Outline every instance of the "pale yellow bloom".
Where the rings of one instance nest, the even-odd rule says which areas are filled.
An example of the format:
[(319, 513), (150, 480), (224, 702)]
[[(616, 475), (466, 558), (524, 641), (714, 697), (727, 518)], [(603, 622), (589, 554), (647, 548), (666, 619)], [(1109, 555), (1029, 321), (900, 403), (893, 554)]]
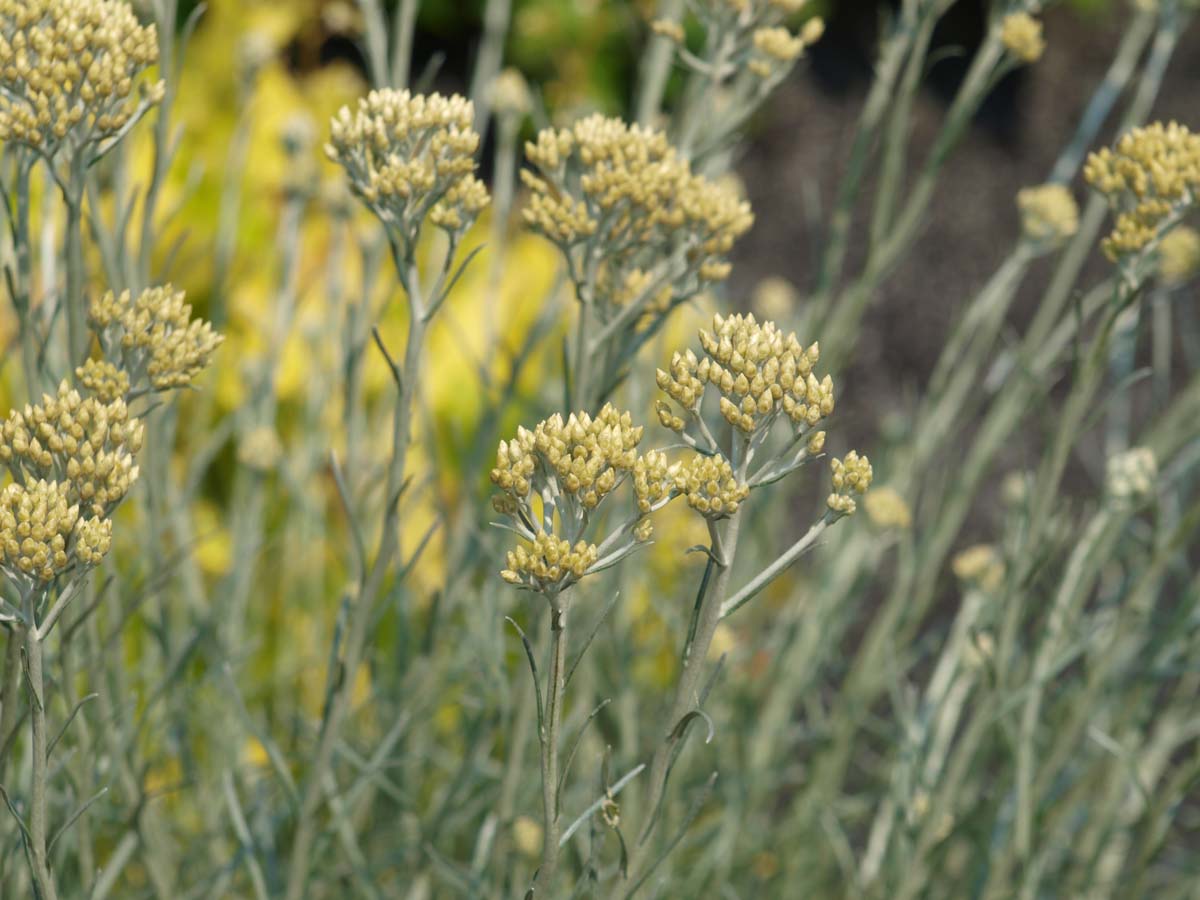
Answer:
[(1005, 572), (1004, 560), (995, 546), (990, 544), (976, 544), (958, 553), (951, 562), (952, 571), (962, 581), (975, 583), (985, 590), (994, 591), (1001, 585)]
[(1188, 226), (1177, 226), (1162, 238), (1159, 245), (1159, 261), (1158, 266), (1159, 276), (1164, 283), (1174, 286), (1183, 283), (1200, 271), (1200, 232)]
[(1044, 184), (1022, 189), (1017, 193), (1017, 204), (1021, 215), (1022, 229), (1026, 237), (1036, 243), (1056, 246), (1076, 233), (1079, 223), (1079, 211), (1073, 195), (1063, 184)]
[(1045, 49), (1045, 42), (1042, 32), (1042, 23), (1026, 12), (1017, 12), (1006, 15), (1001, 24), (1001, 39), (1005, 47), (1018, 59), (1026, 63), (1036, 62), (1042, 55)]

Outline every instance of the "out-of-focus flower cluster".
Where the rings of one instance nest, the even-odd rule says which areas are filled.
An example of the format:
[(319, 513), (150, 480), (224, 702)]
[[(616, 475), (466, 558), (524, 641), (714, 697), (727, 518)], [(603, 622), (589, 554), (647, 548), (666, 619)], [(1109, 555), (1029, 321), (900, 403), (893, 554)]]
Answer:
[[(714, 316), (713, 331), (701, 330), (698, 337), (705, 356), (700, 360), (692, 350), (674, 354), (668, 371), (658, 370), (657, 385), (691, 417), (696, 417), (707, 384), (720, 393), (719, 408), (725, 420), (747, 436), (769, 428), (781, 413), (791, 421), (797, 433), (813, 428), (834, 410), (833, 384), (830, 375), (818, 380), (812, 368), (819, 359), (819, 346), (815, 343), (805, 349), (793, 333), (785, 335), (772, 322), (758, 323), (754, 315)], [(686, 423), (666, 401), (657, 406), (660, 423), (681, 433)]]
[[(785, 24), (811, 4), (810, 0), (705, 0), (691, 5), (694, 13), (710, 35), (718, 35), (725, 45), (725, 63), (732, 73), (743, 67), (757, 77), (764, 79), (781, 77), (804, 52), (824, 34), (824, 21), (816, 15), (807, 19), (797, 32)], [(655, 33), (668, 38), (680, 45), (681, 57), (685, 63), (697, 66), (702, 64), (683, 49), (686, 33), (680, 21), (658, 18), (651, 26)]]
[(1069, 189), (1062, 184), (1044, 184), (1022, 189), (1017, 193), (1017, 203), (1020, 214), (1023, 233), (1031, 242), (1050, 248), (1058, 246), (1076, 233), (1079, 223), (1078, 207)]
[(40, 403), (12, 411), (0, 429), (0, 461), (13, 479), (0, 494), (0, 570), (21, 589), (52, 581), (75, 564), (86, 567), (96, 565), (111, 546), (111, 513), (136, 480), (139, 471), (133, 460), (143, 441), (143, 425), (130, 415), (123, 399), (103, 400), (97, 397), (83, 397), (64, 382), (54, 397), (45, 395)]
[(1017, 59), (1025, 63), (1035, 63), (1043, 54), (1046, 46), (1043, 34), (1043, 27), (1041, 22), (1025, 11), (1011, 13), (1004, 17), (1001, 23), (1001, 40), (1007, 50)]
[[(140, 74), (158, 62), (158, 43), (154, 25), (142, 26), (128, 3), (118, 0), (0, 0), (0, 141), (27, 144), (51, 158), (64, 146), (72, 153), (118, 135), (140, 111), (134, 86)], [(161, 80), (144, 90), (144, 103), (158, 102), (164, 94)]]
[[(538, 424), (532, 431), (520, 427), (515, 438), (499, 444), (496, 466), (489, 475), (500, 492), (493, 498), (494, 509), (512, 519), (515, 527), (530, 543), (532, 548), (513, 551), (502, 576), (509, 582), (541, 591), (563, 589), (579, 579), (598, 558), (598, 552), (583, 537), (593, 511), (626, 479), (632, 477), (638, 509), (632, 529), (638, 541), (649, 538), (646, 516), (668, 498), (670, 472), (663, 454), (652, 451), (641, 457), (637, 450), (645, 429), (634, 425), (630, 414), (606, 405), (595, 417), (578, 412), (565, 419), (557, 414)], [(570, 539), (551, 533), (556, 529), (568, 534)]]
[(995, 545), (982, 543), (973, 545), (961, 551), (952, 559), (951, 566), (954, 575), (965, 583), (976, 585), (985, 591), (996, 591), (1003, 582), (1006, 568), (1004, 559)]
[(1157, 460), (1153, 450), (1147, 447), (1134, 447), (1110, 457), (1107, 462), (1106, 480), (1109, 494), (1116, 500), (1126, 502), (1151, 496), (1154, 492), (1158, 477), (1158, 469)]
[(1159, 245), (1159, 276), (1169, 287), (1181, 284), (1200, 271), (1200, 232), (1188, 226), (1180, 225), (1168, 232), (1162, 239)]
[[(732, 188), (695, 174), (662, 133), (595, 114), (561, 130), (545, 129), (526, 145), (526, 155), (538, 172), (522, 171), (522, 178), (532, 194), (523, 214), (526, 224), (559, 246), (572, 262), (577, 285), (586, 281), (599, 306), (600, 319), (643, 293), (660, 298), (666, 306), (695, 294), (704, 284), (725, 279), (731, 269), (726, 258), (734, 243), (754, 222), (750, 207)], [(685, 265), (658, 276), (650, 275), (656, 261), (668, 259), (681, 251)], [(592, 279), (584, 274), (589, 263), (598, 266)]]
[(344, 106), (332, 121), (330, 142), (326, 145), (326, 155), (346, 170), (353, 190), (399, 238), (413, 246), (425, 219), (453, 235), (460, 235), (472, 224), (490, 200), (485, 185), (474, 175), (480, 138), (473, 128), (474, 104), (460, 96), (420, 95), (404, 90), (375, 90), (359, 100), (356, 110)]
[(847, 515), (855, 513), (857, 506), (852, 494), (863, 495), (870, 486), (873, 476), (873, 471), (868, 458), (852, 450), (844, 458), (831, 460), (833, 492), (827, 498), (827, 506), (835, 512)]
[(81, 369), (78, 374), (85, 386), (102, 396), (116, 396), (113, 392), (122, 382), (138, 384), (145, 377), (153, 389), (162, 391), (188, 386), (210, 363), (212, 356), (224, 339), (206, 321), (192, 318), (192, 307), (185, 302), (185, 293), (168, 286), (147, 288), (135, 298), (128, 290), (119, 295), (109, 292), (89, 303), (89, 317), (106, 356), (111, 359), (120, 359), (122, 372), (116, 372), (110, 363), (94, 363)]
[(1104, 148), (1090, 155), (1084, 167), (1085, 179), (1106, 197), (1117, 212), (1114, 230), (1101, 244), (1105, 254), (1114, 262), (1154, 245), (1163, 235), (1200, 198), (1200, 135), (1193, 134), (1184, 126), (1172, 122), (1168, 124), (1158, 123), (1133, 129), (1121, 137), (1114, 148)]

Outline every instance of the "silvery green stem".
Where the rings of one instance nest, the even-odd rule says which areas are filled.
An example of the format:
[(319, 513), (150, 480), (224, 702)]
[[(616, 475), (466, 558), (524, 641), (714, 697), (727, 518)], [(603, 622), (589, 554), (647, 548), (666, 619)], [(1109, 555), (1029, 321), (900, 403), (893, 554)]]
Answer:
[(0, 784), (5, 783), (5, 770), (9, 752), (8, 742), (16, 725), (18, 708), (18, 689), (20, 681), (20, 650), (22, 638), (18, 625), (14, 624), (6, 633), (6, 648), (3, 666), (3, 681), (0, 685)]
[(475, 107), (474, 130), (481, 135), (486, 134), (491, 115), (492, 100), (491, 87), (500, 70), (503, 57), (504, 44), (509, 28), (512, 0), (487, 0), (483, 18), (483, 33), (476, 58), (469, 95), (472, 99)]
[(400, 0), (393, 27), (391, 74), (391, 83), (394, 88), (401, 89), (408, 87), (410, 82), (414, 30), (419, 4), (418, 0)]
[(87, 356), (90, 334), (87, 329), (84, 291), (85, 277), (82, 239), (83, 219), (83, 198), (84, 186), (83, 173), (79, 162), (73, 162), (68, 193), (65, 198), (67, 212), (65, 260), (66, 266), (66, 285), (65, 300), (68, 336), (68, 369), (73, 370)]
[(36, 627), (31, 625), (25, 628), (26, 663), (30, 697), (30, 713), (32, 740), (31, 753), (31, 786), (29, 826), (30, 836), (29, 854), (32, 874), (39, 900), (57, 900), (57, 894), (48, 858), (47, 792), (48, 762), (43, 665), (43, 641), (38, 636)]
[(722, 619), (730, 615), (751, 599), (760, 591), (777, 578), (805, 552), (812, 547), (826, 528), (842, 516), (831, 511), (827, 511), (824, 516), (807, 531), (802, 537), (733, 596), (721, 603), (718, 617)]
[(559, 595), (551, 598), (551, 659), (547, 680), (545, 721), (541, 737), (541, 764), (543, 795), (543, 848), (541, 865), (537, 874), (538, 889), (546, 892), (546, 896), (553, 897), (558, 864), (560, 824), (559, 819), (559, 743), (564, 699), (567, 638), (567, 605)]
[[(642, 66), (639, 78), (639, 90), (636, 105), (636, 114), (638, 125), (654, 127), (661, 112), (662, 99), (665, 91), (675, 50), (674, 42), (664, 36), (652, 35), (646, 52), (642, 59)], [(660, 0), (657, 17), (669, 21), (677, 21), (682, 11), (683, 0)]]
[(374, 563), (363, 573), (346, 640), (341, 681), (327, 709), (313, 763), (305, 782), (292, 849), (286, 895), (287, 900), (302, 900), (306, 893), (311, 854), (317, 831), (316, 817), (323, 803), (325, 775), (331, 764), (342, 724), (349, 711), (351, 695), (362, 660), (375, 603), (391, 564), (398, 551), (400, 518), (399, 497), (403, 484), (410, 441), (413, 404), (418, 385), (421, 359), (427, 325), (426, 308), (420, 292), (420, 277), (415, 261), (402, 255), (398, 244), (393, 242), (392, 248), (400, 279), (408, 294), (410, 318), (405, 354), (393, 412), (392, 453), (387, 471), (384, 498), (384, 520)]
[(628, 898), (631, 887), (638, 885), (646, 872), (648, 841), (658, 818), (658, 809), (663, 800), (674, 749), (681, 736), (676, 731), (678, 723), (697, 706), (710, 645), (721, 618), (721, 609), (726, 598), (745, 505), (743, 504), (727, 521), (720, 537), (721, 553), (715, 559), (716, 575), (702, 602), (689, 650), (685, 657), (668, 716), (665, 720), (665, 730), (652, 758), (648, 780), (648, 791), (642, 810), (643, 820), (636, 843), (629, 845), (628, 877), (617, 884), (613, 897)]

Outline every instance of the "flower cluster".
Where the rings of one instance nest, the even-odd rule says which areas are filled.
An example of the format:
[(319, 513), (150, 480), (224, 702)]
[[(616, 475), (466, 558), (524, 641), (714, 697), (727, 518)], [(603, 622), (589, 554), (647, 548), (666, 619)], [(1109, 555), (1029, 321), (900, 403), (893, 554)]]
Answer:
[[(797, 33), (783, 23), (810, 5), (811, 0), (703, 0), (690, 5), (710, 36), (717, 36), (726, 43), (731, 72), (743, 66), (754, 75), (763, 79), (782, 76), (824, 32), (824, 21), (818, 17), (809, 17)], [(654, 32), (679, 44), (683, 63), (698, 67), (698, 61), (683, 48), (686, 34), (680, 21), (659, 18), (650, 24)]]
[(1158, 266), (1159, 276), (1167, 285), (1174, 286), (1181, 284), (1200, 271), (1200, 232), (1193, 228), (1181, 225), (1173, 229), (1162, 238), (1159, 245), (1159, 261)]
[[(121, 360), (121, 368), (130, 373), (135, 384), (144, 376), (153, 388), (160, 391), (187, 386), (206, 368), (223, 339), (207, 322), (192, 318), (191, 306), (185, 302), (185, 293), (168, 286), (148, 288), (134, 299), (128, 290), (119, 295), (109, 292), (89, 304), (89, 317), (107, 357)], [(110, 396), (120, 382), (122, 373), (114, 375), (110, 364), (96, 363), (83, 367), (78, 374), (84, 385), (101, 396)]]
[(1005, 562), (997, 548), (990, 544), (975, 544), (958, 553), (952, 560), (951, 567), (955, 576), (965, 583), (977, 585), (984, 590), (989, 592), (997, 590), (1003, 582), (1006, 567)]
[(858, 506), (851, 493), (864, 494), (870, 486), (873, 476), (873, 471), (868, 458), (852, 450), (842, 459), (835, 458), (831, 462), (833, 491), (827, 499), (827, 506), (835, 512), (845, 515), (853, 514)]
[(346, 170), (353, 190), (380, 219), (411, 247), (426, 219), (456, 237), (469, 228), (489, 201), (485, 185), (474, 175), (480, 138), (473, 126), (474, 104), (460, 96), (420, 95), (404, 90), (385, 89), (373, 91), (359, 101), (356, 110), (344, 106), (332, 121), (330, 142), (326, 146), (326, 155)]
[(1060, 245), (1076, 233), (1079, 225), (1079, 209), (1069, 189), (1060, 184), (1044, 184), (1022, 189), (1017, 193), (1017, 203), (1021, 218), (1022, 230), (1027, 239), (1037, 244), (1052, 248)]
[[(66, 146), (71, 153), (118, 135), (143, 109), (135, 96), (135, 82), (140, 74), (158, 62), (158, 42), (154, 26), (141, 26), (129, 4), (120, 0), (0, 0), (0, 141), (20, 143), (35, 148), (49, 158)], [(162, 81), (145, 90), (142, 104), (159, 102), (164, 94)]]
[(1154, 492), (1158, 477), (1157, 459), (1152, 449), (1145, 447), (1135, 447), (1110, 457), (1107, 462), (1106, 473), (1106, 481), (1109, 494), (1118, 501), (1128, 501), (1151, 496)]
[[(594, 417), (582, 412), (564, 418), (556, 414), (530, 430), (520, 427), (514, 440), (501, 441), (490, 477), (500, 492), (493, 498), (494, 509), (513, 520), (514, 528), (532, 547), (511, 552), (503, 578), (538, 591), (559, 591), (581, 578), (598, 559), (599, 550), (583, 538), (593, 512), (626, 479), (632, 480), (637, 511), (628, 526), (638, 544), (651, 536), (648, 515), (669, 499), (671, 470), (664, 455), (654, 450), (640, 456), (637, 450), (645, 429), (632, 423), (631, 415), (607, 405)], [(556, 529), (569, 535), (569, 539), (553, 533)]]
[(96, 565), (107, 552), (111, 543), (111, 521), (95, 516), (81, 519), (78, 504), (72, 504), (66, 485), (40, 479), (25, 485), (12, 482), (0, 492), (0, 571), (16, 583), (28, 585), (51, 582), (70, 567), (72, 555), (86, 566)]
[[(705, 283), (723, 280), (730, 270), (726, 257), (736, 240), (748, 230), (754, 219), (748, 204), (731, 188), (695, 174), (662, 133), (594, 114), (563, 130), (545, 129), (526, 145), (526, 155), (538, 172), (522, 171), (522, 179), (532, 193), (522, 216), (529, 227), (555, 242), (574, 263), (573, 251), (585, 243), (601, 252), (581, 254), (582, 262), (572, 268), (578, 285), (586, 281), (602, 305), (600, 317), (623, 303), (614, 296), (628, 291), (630, 276), (640, 277), (643, 288), (656, 294), (666, 287), (673, 302), (694, 294)], [(653, 263), (680, 253), (686, 265), (659, 280), (646, 275)], [(598, 267), (593, 273), (583, 271), (591, 263)]]
[(98, 564), (111, 545), (111, 514), (138, 476), (133, 457), (141, 447), (143, 428), (138, 419), (130, 417), (123, 398), (108, 400), (82, 396), (64, 382), (54, 397), (44, 396), (39, 404), (12, 411), (0, 427), (0, 460), (13, 479), (0, 494), (0, 568), (8, 579), (23, 589), (50, 582), (76, 564), (86, 567)]
[(1001, 40), (1005, 47), (1015, 58), (1025, 63), (1034, 63), (1041, 57), (1045, 49), (1042, 22), (1022, 10), (1005, 16), (1001, 23)]
[(750, 489), (747, 484), (739, 482), (728, 460), (718, 456), (708, 456), (698, 453), (673, 469), (673, 481), (676, 492), (686, 497), (689, 506), (709, 519), (718, 519), (733, 515), (741, 503), (749, 496)]
[(1085, 179), (1106, 197), (1118, 212), (1114, 229), (1101, 245), (1105, 253), (1113, 262), (1153, 245), (1200, 197), (1200, 136), (1173, 122), (1168, 124), (1156, 123), (1131, 130), (1121, 137), (1113, 149), (1105, 148), (1090, 155), (1084, 168)]
[(824, 21), (819, 18), (810, 18), (797, 34), (782, 26), (756, 28), (752, 34), (753, 53), (746, 67), (756, 76), (766, 79), (786, 72), (791, 65), (803, 55), (807, 48), (816, 43), (824, 34)]
[(580, 540), (573, 547), (570, 543), (543, 532), (536, 535), (529, 550), (519, 547), (507, 553), (506, 561), (507, 567), (501, 571), (501, 577), (510, 584), (527, 587), (535, 591), (559, 590), (567, 583), (579, 580), (598, 559), (599, 554), (597, 546)]
[(126, 397), (130, 391), (131, 383), (127, 373), (106, 360), (88, 359), (84, 364), (76, 369), (76, 377), (80, 385), (103, 402), (107, 403), (117, 399)]
[[(818, 380), (812, 369), (819, 359), (819, 346), (815, 343), (805, 349), (792, 332), (785, 336), (772, 322), (759, 323), (753, 315), (714, 316), (713, 331), (701, 330), (699, 336), (704, 358), (700, 359), (690, 350), (673, 356), (669, 371), (658, 370), (657, 385), (687, 413), (696, 416), (706, 385), (712, 385), (720, 394), (719, 408), (725, 420), (747, 436), (768, 429), (781, 413), (789, 418), (797, 432), (814, 427), (834, 410), (833, 383), (828, 375)], [(659, 420), (664, 426), (681, 432), (686, 422), (665, 402), (658, 403)]]
[(41, 480), (61, 483), (71, 505), (79, 505), (96, 516), (106, 517), (126, 494), (139, 474), (133, 457), (141, 448), (144, 430), (140, 421), (130, 415), (123, 399), (105, 402), (96, 397), (83, 397), (63, 381), (54, 397), (45, 394), (40, 403), (12, 411), (0, 428), (0, 463), (7, 467), (18, 485)]

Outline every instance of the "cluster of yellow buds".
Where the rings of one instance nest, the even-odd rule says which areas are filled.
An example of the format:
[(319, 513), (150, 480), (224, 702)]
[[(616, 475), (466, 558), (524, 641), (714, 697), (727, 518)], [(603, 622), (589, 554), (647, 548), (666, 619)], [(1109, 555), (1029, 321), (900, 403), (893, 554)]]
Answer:
[(1042, 23), (1027, 12), (1019, 11), (1005, 16), (1001, 23), (1001, 40), (1006, 49), (1017, 59), (1025, 63), (1034, 63), (1043, 55), (1046, 45), (1044, 40)]
[(1036, 244), (1051, 248), (1058, 246), (1075, 234), (1079, 224), (1079, 211), (1075, 200), (1069, 189), (1065, 185), (1049, 183), (1022, 189), (1017, 193), (1017, 205), (1020, 213), (1023, 232), (1026, 238)]
[(756, 28), (752, 34), (753, 54), (746, 67), (755, 75), (764, 79), (784, 72), (803, 55), (807, 48), (816, 43), (824, 34), (824, 21), (820, 18), (810, 18), (797, 34), (782, 26)]
[[(491, 480), (508, 498), (519, 503), (529, 498), (535, 474), (540, 472), (555, 478), (557, 488), (568, 495), (577, 497), (585, 509), (593, 509), (614, 489), (622, 475), (635, 469), (638, 458), (636, 449), (644, 430), (641, 426), (634, 426), (629, 412), (620, 412), (607, 403), (597, 416), (593, 417), (586, 413), (572, 413), (565, 421), (559, 413), (539, 423), (532, 432), (520, 427), (514, 440), (499, 442), (496, 467), (491, 471)], [(513, 508), (502, 496), (497, 511), (507, 512)]]
[(842, 459), (834, 458), (831, 462), (833, 491), (827, 499), (827, 506), (835, 512), (845, 515), (853, 514), (858, 506), (851, 493), (864, 494), (870, 486), (873, 476), (873, 471), (868, 458), (852, 450)]
[(331, 122), (331, 139), (325, 148), (327, 156), (346, 170), (353, 190), (373, 212), (403, 240), (413, 245), (425, 219), (456, 236), (469, 228), (489, 201), (485, 185), (474, 175), (480, 138), (473, 127), (474, 105), (461, 96), (421, 95), (404, 90), (385, 89), (373, 91), (359, 100), (356, 110), (344, 106)]
[[(531, 557), (523, 549), (510, 552), (504, 579), (538, 590), (560, 589), (578, 578), (597, 560), (595, 548), (578, 538), (587, 527), (590, 513), (626, 479), (631, 479), (637, 510), (631, 533), (637, 542), (649, 540), (652, 530), (649, 514), (670, 498), (673, 471), (664, 454), (653, 450), (641, 456), (637, 450), (645, 429), (634, 425), (630, 415), (608, 404), (594, 417), (582, 412), (564, 418), (557, 414), (538, 424), (533, 430), (518, 428), (516, 438), (499, 443), (496, 465), (489, 476), (500, 492), (492, 499), (495, 510), (513, 519), (520, 532), (536, 543)], [(573, 550), (569, 541), (547, 532), (551, 527), (566, 529), (576, 542)], [(531, 501), (540, 497), (541, 508), (536, 510)]]
[[(811, 4), (811, 0), (704, 0), (691, 6), (709, 34), (709, 40), (717, 39), (725, 42), (729, 56), (735, 66), (744, 64), (749, 71), (763, 79), (785, 73), (792, 63), (823, 35), (825, 22), (818, 16), (809, 17), (797, 32), (793, 32), (785, 23)], [(650, 24), (653, 32), (681, 46), (685, 43), (686, 33), (681, 22), (669, 19), (657, 19)], [(695, 65), (695, 58), (682, 51), (683, 62)]]
[(76, 376), (80, 385), (102, 402), (106, 403), (128, 396), (131, 384), (127, 373), (106, 360), (88, 359), (84, 364), (76, 369)]
[(501, 577), (510, 584), (527, 587), (536, 591), (559, 591), (582, 578), (590, 567), (598, 560), (599, 552), (596, 546), (581, 540), (573, 546), (567, 541), (542, 532), (537, 534), (529, 549), (521, 547), (507, 553), (506, 561), (507, 567), (501, 571)]
[[(135, 299), (128, 290), (119, 295), (109, 292), (89, 303), (89, 316), (107, 356), (121, 360), (122, 368), (138, 379), (144, 375), (155, 390), (166, 390), (188, 386), (206, 367), (223, 339), (206, 321), (192, 318), (192, 307), (185, 302), (185, 293), (168, 286), (147, 288)], [(112, 389), (107, 369), (92, 368), (83, 384), (93, 390), (88, 379)]]
[(72, 504), (66, 486), (58, 482), (39, 479), (26, 484), (10, 483), (0, 493), (0, 569), (13, 581), (51, 582), (69, 567), (73, 548), (85, 565), (93, 565), (108, 551), (112, 533), (100, 525), (97, 519), (80, 520), (78, 504)]
[[(134, 85), (139, 75), (158, 61), (158, 42), (154, 25), (142, 26), (128, 3), (118, 0), (0, 0), (0, 141), (23, 143), (51, 158), (64, 145), (74, 151), (116, 136), (140, 113)], [(160, 80), (143, 91), (142, 104), (160, 102), (165, 88)]]
[(1200, 271), (1200, 232), (1188, 226), (1181, 225), (1174, 228), (1160, 240), (1158, 255), (1159, 259), (1158, 268), (1159, 277), (1169, 286), (1176, 286), (1183, 283)]
[(675, 490), (686, 497), (688, 505), (709, 519), (718, 519), (733, 515), (741, 503), (749, 496), (750, 489), (747, 484), (739, 482), (728, 460), (719, 456), (709, 456), (697, 453), (674, 469), (673, 478)]
[(124, 401), (119, 398), (106, 403), (95, 397), (84, 398), (64, 381), (55, 397), (45, 395), (39, 404), (12, 411), (0, 428), (0, 462), (10, 470), (17, 483), (25, 484), (35, 480), (62, 481), (71, 505), (79, 505), (96, 516), (106, 517), (126, 494), (139, 473), (133, 457), (141, 448), (144, 430), (139, 420), (131, 416)]
[(1105, 148), (1089, 156), (1084, 168), (1085, 179), (1106, 197), (1118, 211), (1114, 229), (1101, 245), (1110, 260), (1115, 261), (1153, 245), (1174, 222), (1200, 200), (1200, 135), (1193, 134), (1184, 126), (1172, 122), (1168, 124), (1157, 123), (1133, 129), (1121, 137), (1113, 149)]
[(663, 133), (594, 114), (563, 130), (545, 129), (526, 145), (526, 156), (537, 170), (520, 173), (532, 196), (522, 214), (527, 225), (561, 247), (566, 254), (585, 240), (596, 249), (600, 267), (593, 282), (611, 293), (625, 290), (628, 275), (683, 249), (686, 255), (687, 269), (667, 283), (674, 297), (691, 296), (703, 283), (724, 280), (730, 271), (725, 256), (754, 222), (750, 207), (733, 188), (692, 173), (689, 163), (676, 152)]
[[(699, 360), (691, 350), (673, 355), (669, 371), (658, 370), (656, 381), (661, 389), (687, 412), (697, 412), (706, 385), (712, 385), (721, 395), (719, 404), (722, 417), (747, 436), (762, 428), (769, 428), (779, 414), (787, 415), (797, 430), (812, 428), (834, 411), (833, 383), (829, 375), (819, 380), (812, 369), (819, 359), (819, 345), (814, 343), (805, 349), (793, 333), (784, 334), (773, 322), (758, 323), (753, 314), (714, 317), (712, 331), (702, 330), (698, 334), (705, 357)], [(660, 423), (681, 432), (684, 422), (667, 403), (658, 404)]]

